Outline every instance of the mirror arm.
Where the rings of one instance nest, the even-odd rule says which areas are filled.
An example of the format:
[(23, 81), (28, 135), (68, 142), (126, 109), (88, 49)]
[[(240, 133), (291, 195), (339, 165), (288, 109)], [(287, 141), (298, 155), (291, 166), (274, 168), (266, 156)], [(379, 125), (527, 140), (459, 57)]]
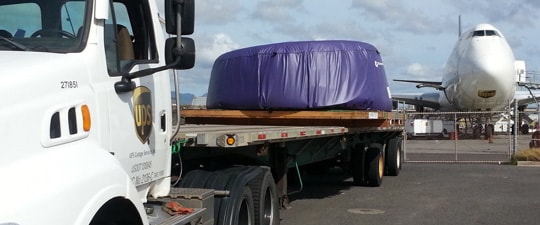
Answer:
[(176, 4), (177, 9), (176, 12), (177, 15), (176, 16), (177, 20), (176, 25), (177, 23), (177, 41), (176, 43), (180, 44), (182, 39), (182, 15), (181, 9), (183, 8), (179, 5), (184, 3), (183, 2), (182, 0), (176, 2), (178, 2), (178, 4)]
[(146, 70), (137, 71), (133, 73), (127, 74), (125, 77), (130, 80), (136, 78), (138, 78), (153, 74), (161, 71), (166, 70), (173, 68), (181, 62), (181, 57), (177, 57), (174, 62), (168, 65), (163, 66), (154, 68), (144, 69)]
[(168, 65), (163, 66), (154, 68), (144, 69), (146, 70), (137, 71), (133, 73), (130, 73), (123, 75), (121, 80), (115, 83), (115, 89), (116, 93), (123, 93), (132, 91), (135, 87), (134, 83), (130, 80), (137, 78), (143, 77), (146, 76), (162, 71), (174, 68), (177, 65), (181, 62), (181, 57), (177, 57), (174, 62)]

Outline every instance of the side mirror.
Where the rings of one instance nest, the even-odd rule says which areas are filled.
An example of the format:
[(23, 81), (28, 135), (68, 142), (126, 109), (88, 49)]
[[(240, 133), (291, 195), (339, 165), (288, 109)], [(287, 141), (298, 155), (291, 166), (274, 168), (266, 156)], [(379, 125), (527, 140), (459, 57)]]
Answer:
[(194, 15), (195, 13), (194, 0), (165, 0), (165, 11), (166, 33), (175, 35), (178, 34), (178, 22), (179, 16), (181, 23), (181, 35), (191, 35), (194, 31)]
[[(179, 45), (177, 45), (177, 38), (168, 38), (165, 45), (166, 49), (165, 56), (166, 64), (172, 66), (172, 68), (180, 70), (190, 69), (194, 67), (195, 61), (195, 45), (194, 40), (190, 38), (186, 38), (182, 37), (181, 40), (182, 43)], [(178, 59), (180, 59), (176, 65), (170, 65), (175, 64)]]

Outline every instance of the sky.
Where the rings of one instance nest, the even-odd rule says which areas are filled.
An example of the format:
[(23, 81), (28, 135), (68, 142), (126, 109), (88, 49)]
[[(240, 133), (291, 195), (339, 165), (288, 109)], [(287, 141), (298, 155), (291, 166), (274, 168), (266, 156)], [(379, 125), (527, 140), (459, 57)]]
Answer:
[(493, 25), (503, 33), (513, 50), (516, 60), (525, 60), (527, 67), (527, 71), (532, 74), (540, 73), (540, 1), (534, 0), (411, 0), (407, 1), (387, 0), (336, 0), (332, 1), (314, 0), (195, 0), (195, 33), (188, 36), (196, 40), (196, 63), (194, 69), (179, 71), (181, 93), (191, 93), (199, 96), (207, 93), (209, 79), (213, 62), (219, 55), (232, 50), (266, 44), (294, 41), (325, 40), (349, 40), (366, 42), (373, 45), (380, 51), (385, 67), (388, 82), (392, 93), (416, 93), (434, 90), (415, 89), (414, 84), (396, 82), (392, 79), (404, 79), (440, 81), (442, 76), (442, 70), (458, 37), (458, 16), (461, 15), (462, 29), (466, 30), (480, 23), (488, 23)]

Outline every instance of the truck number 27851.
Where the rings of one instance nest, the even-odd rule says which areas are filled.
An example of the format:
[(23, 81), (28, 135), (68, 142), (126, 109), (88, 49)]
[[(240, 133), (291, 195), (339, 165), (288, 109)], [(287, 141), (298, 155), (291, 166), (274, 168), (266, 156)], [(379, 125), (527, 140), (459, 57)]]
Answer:
[(64, 89), (78, 88), (78, 82), (76, 81), (61, 81), (60, 84), (61, 84), (61, 88)]

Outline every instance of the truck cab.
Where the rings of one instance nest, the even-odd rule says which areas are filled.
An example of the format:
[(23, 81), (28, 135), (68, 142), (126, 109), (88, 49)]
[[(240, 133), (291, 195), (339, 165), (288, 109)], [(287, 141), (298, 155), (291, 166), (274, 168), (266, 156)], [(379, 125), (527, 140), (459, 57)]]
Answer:
[[(176, 120), (171, 103), (171, 84), (175, 74), (171, 69), (184, 69), (190, 66), (178, 65), (174, 52), (178, 53), (176, 38), (167, 39), (163, 15), (154, 1), (137, 0), (2, 0), (0, 4), (0, 76), (0, 92), (5, 101), (0, 109), (0, 133), (3, 145), (0, 151), (0, 176), (4, 178), (0, 190), (0, 224), (97, 224), (105, 221), (120, 224), (148, 224), (143, 204), (148, 196), (157, 197), (168, 195), (170, 186), (171, 139), (175, 131), (173, 127)], [(183, 62), (195, 60), (185, 56)], [(195, 49), (191, 41), (186, 46)]]

